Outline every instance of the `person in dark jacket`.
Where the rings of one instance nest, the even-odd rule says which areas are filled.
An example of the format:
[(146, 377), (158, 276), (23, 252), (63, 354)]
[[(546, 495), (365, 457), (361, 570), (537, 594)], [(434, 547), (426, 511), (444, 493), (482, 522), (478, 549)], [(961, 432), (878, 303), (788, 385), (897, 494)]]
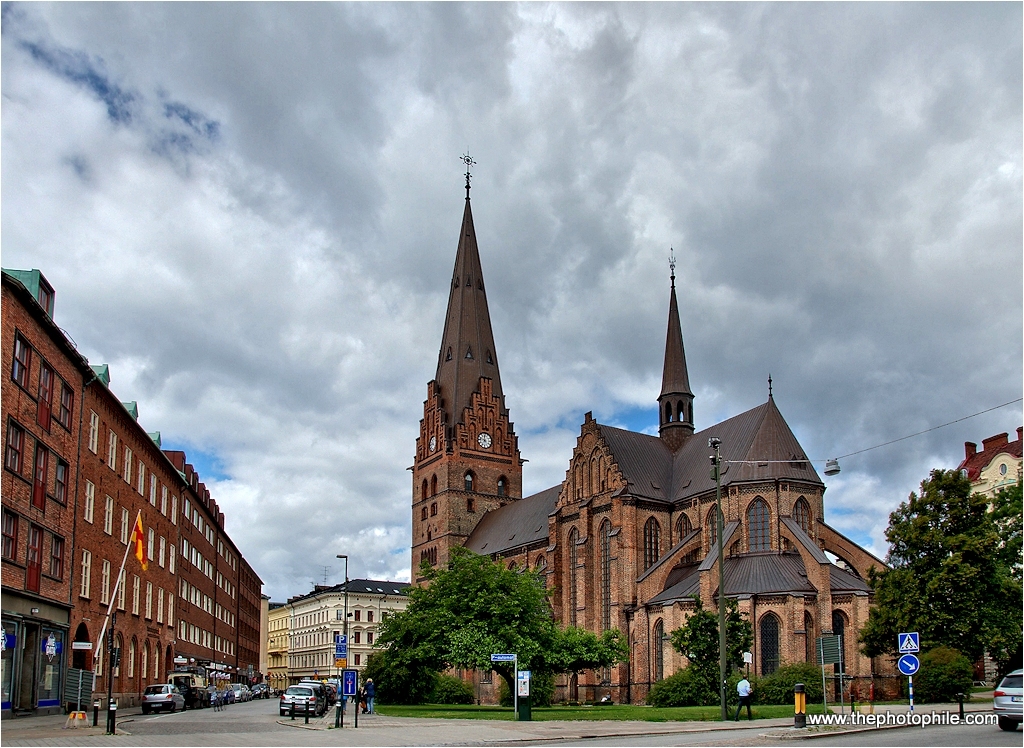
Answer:
[(375, 687), (372, 678), (368, 678), (364, 687), (366, 707), (364, 711), (371, 714), (373, 713), (373, 706), (375, 695)]

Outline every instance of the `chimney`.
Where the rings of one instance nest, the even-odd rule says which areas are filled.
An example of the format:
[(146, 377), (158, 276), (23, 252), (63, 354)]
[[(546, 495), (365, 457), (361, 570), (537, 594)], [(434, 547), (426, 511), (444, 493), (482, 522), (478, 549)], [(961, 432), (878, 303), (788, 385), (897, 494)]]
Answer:
[(1004, 432), (1004, 433), (993, 436), (983, 440), (983, 451), (987, 451), (991, 449), (995, 449), (1008, 444), (1008, 434)]
[(1024, 426), (1019, 426), (1016, 431), (1017, 435), (1017, 442), (1024, 440)]
[(965, 442), (965, 461), (970, 459), (977, 454), (977, 444), (973, 442)]

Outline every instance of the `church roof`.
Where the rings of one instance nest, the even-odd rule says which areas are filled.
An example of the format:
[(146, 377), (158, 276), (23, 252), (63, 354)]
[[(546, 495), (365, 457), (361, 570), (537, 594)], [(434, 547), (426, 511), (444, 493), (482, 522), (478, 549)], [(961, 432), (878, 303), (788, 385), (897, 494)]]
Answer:
[[(735, 596), (751, 594), (815, 594), (816, 590), (809, 582), (801, 556), (795, 552), (763, 552), (726, 557), (724, 571), (726, 596)], [(665, 604), (687, 599), (699, 594), (699, 573), (697, 563), (679, 564), (670, 573), (663, 591), (649, 601), (653, 604)], [(870, 592), (870, 586), (855, 575), (832, 564), (829, 568), (831, 593)]]
[(465, 547), (482, 555), (490, 555), (548, 539), (548, 515), (554, 510), (562, 485), (557, 485), (528, 497), (514, 501), (498, 509), (486, 513), (478, 523), (465, 543)]
[(821, 483), (820, 479), (774, 402), (772, 397), (766, 403), (697, 433), (673, 454), (659, 437), (601, 425), (601, 433), (629, 486), (630, 495), (671, 503), (713, 490), (715, 485), (710, 473), (710, 456), (714, 451), (706, 444), (710, 436), (720, 438), (723, 463), (722, 486), (737, 482), (783, 478)]
[(449, 302), (439, 356), (436, 377), (450, 423), (462, 422), (464, 409), (471, 405), (472, 394), (477, 390), (480, 376), (492, 379), (492, 392), (500, 401), (503, 397), (497, 359), (472, 214), (470, 201), (467, 195), (454, 270), (451, 282)]

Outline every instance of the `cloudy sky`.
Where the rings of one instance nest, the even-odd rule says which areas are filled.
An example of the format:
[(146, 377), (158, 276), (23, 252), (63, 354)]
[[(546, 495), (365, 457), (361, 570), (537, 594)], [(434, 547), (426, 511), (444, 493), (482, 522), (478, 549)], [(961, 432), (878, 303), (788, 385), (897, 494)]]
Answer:
[[(2, 5), (2, 249), (4, 267), (40, 268), (57, 290), (56, 318), (92, 363), (110, 363), (113, 391), (139, 403), (140, 423), (189, 455), (227, 514), (227, 529), (277, 600), (307, 590), (314, 579), (340, 581), (339, 552), (351, 556), (351, 577), (409, 578), (411, 463), (427, 382), (434, 374), (464, 198), (461, 153), (474, 155), (473, 206), (507, 402), (520, 437), (528, 493), (561, 482), (584, 411), (605, 423), (654, 431), (667, 315), (669, 248), (676, 252), (680, 308), (698, 429), (765, 402), (770, 371), (777, 403), (812, 459), (842, 455), (945, 423), (1022, 396), (1022, 15), (1021, 4), (300, 4), (16, 3)], [(964, 445), (1021, 425), (1018, 404), (842, 461), (842, 474), (827, 479), (826, 520), (882, 556), (888, 513), (935, 467), (956, 467)]]

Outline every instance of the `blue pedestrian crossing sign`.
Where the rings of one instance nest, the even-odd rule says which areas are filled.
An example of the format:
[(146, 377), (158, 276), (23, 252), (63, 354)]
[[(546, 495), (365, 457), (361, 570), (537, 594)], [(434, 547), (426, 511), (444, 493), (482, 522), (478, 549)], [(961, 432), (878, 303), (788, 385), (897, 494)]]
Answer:
[(910, 676), (914, 675), (920, 669), (920, 663), (918, 657), (913, 654), (903, 654), (898, 661), (898, 669), (903, 675)]
[(903, 632), (898, 634), (898, 651), (900, 654), (911, 653), (915, 653), (920, 650), (919, 643), (919, 632)]

